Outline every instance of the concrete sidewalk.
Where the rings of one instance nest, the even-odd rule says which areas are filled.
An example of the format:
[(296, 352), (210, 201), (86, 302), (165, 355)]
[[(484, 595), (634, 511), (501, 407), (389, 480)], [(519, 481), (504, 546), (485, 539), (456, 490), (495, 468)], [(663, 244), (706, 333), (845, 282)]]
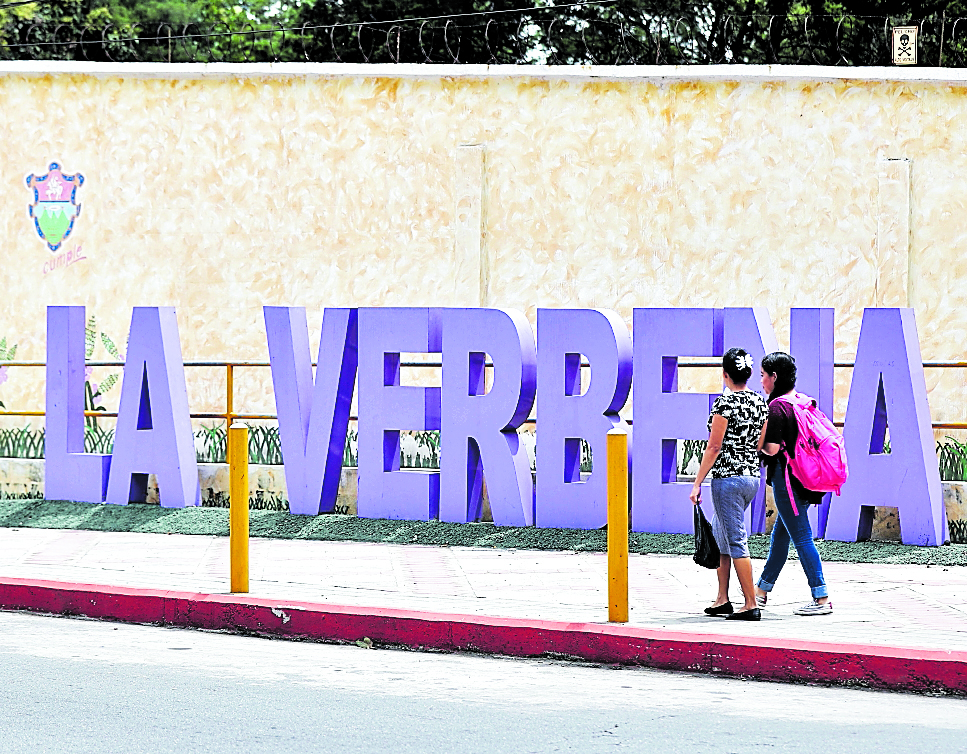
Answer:
[[(720, 645), (762, 649), (817, 645), (872, 656), (892, 647), (906, 657), (950, 657), (966, 685), (947, 689), (967, 691), (967, 568), (833, 563), (824, 565), (835, 613), (808, 618), (793, 616), (792, 609), (808, 600), (809, 592), (799, 562), (790, 559), (760, 623), (746, 623), (706, 617), (702, 611), (715, 593), (713, 572), (695, 566), (688, 557), (661, 555), (630, 556), (631, 621), (622, 633), (606, 623), (606, 556), (599, 553), (554, 552), (342, 542), (254, 539), (251, 543), (251, 592), (248, 598), (218, 597), (219, 604), (289, 601), (312, 606), (337, 606), (341, 614), (359, 613), (441, 616), (473, 616), (474, 626), (501, 625), (584, 624), (589, 632), (666, 638), (711, 641)], [(34, 529), (0, 529), (0, 581), (11, 584), (20, 579), (99, 585), (105, 594), (115, 587), (142, 590), (147, 594), (226, 595), (228, 588), (228, 538), (221, 537)], [(0, 600), (8, 608), (21, 603)], [(752, 561), (757, 572), (763, 561)], [(740, 594), (735, 583), (733, 600)]]

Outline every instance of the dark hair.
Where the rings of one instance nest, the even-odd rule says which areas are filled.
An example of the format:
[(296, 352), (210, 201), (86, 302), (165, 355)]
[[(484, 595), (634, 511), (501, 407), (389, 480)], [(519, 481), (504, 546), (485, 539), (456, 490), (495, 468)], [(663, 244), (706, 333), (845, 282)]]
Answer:
[(731, 348), (724, 354), (722, 365), (724, 371), (735, 384), (740, 385), (744, 385), (752, 375), (752, 358), (746, 358), (750, 355), (743, 349), (739, 348)]
[(795, 359), (789, 354), (782, 352), (773, 352), (765, 356), (761, 363), (762, 370), (769, 374), (775, 374), (776, 378), (773, 390), (769, 397), (770, 402), (774, 397), (783, 395), (794, 389), (796, 384), (797, 369)]

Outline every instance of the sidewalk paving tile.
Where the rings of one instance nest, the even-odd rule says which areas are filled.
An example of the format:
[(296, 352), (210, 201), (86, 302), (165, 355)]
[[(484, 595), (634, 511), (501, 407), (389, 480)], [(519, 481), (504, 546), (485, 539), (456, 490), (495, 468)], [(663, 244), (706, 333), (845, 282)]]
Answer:
[[(252, 539), (250, 554), (252, 596), (447, 613), (602, 624), (607, 619), (607, 559), (603, 553), (504, 550), (349, 542)], [(702, 611), (715, 594), (715, 575), (683, 556), (632, 554), (629, 559), (631, 625), (733, 637), (755, 637), (967, 651), (967, 568), (830, 563), (825, 568), (834, 607), (833, 615), (808, 618), (794, 616), (791, 610), (810, 599), (805, 577), (797, 560), (788, 561), (759, 624), (705, 617)], [(228, 590), (228, 539), (223, 537), (30, 529), (0, 529), (0, 576), (222, 594)], [(740, 600), (737, 582), (733, 582), (732, 601)], [(757, 573), (763, 561), (752, 561)]]

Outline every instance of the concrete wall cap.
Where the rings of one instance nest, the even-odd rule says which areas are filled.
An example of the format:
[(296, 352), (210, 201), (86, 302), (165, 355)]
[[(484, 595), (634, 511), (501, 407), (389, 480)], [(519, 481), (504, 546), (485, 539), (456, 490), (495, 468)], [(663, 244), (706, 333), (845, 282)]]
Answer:
[(534, 65), (415, 64), (285, 63), (132, 63), (28, 60), (0, 62), (0, 76), (82, 75), (103, 78), (212, 79), (293, 77), (450, 79), (455, 78), (520, 78), (581, 81), (592, 80), (667, 82), (680, 81), (880, 81), (894, 83), (962, 84), (967, 81), (967, 69), (931, 67), (853, 67), (786, 65), (641, 65), (613, 66), (591, 65), (554, 66)]

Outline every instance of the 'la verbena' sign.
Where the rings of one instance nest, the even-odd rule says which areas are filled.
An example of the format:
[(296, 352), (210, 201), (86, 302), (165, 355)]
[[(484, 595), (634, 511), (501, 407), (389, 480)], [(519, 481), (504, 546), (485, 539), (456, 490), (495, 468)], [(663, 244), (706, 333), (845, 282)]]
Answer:
[[(759, 308), (640, 308), (633, 311), (633, 334), (615, 312), (599, 309), (538, 309), (536, 335), (520, 311), (497, 309), (375, 308), (325, 309), (314, 379), (305, 309), (265, 307), (264, 313), (290, 509), (293, 514), (316, 514), (334, 509), (354, 388), (358, 384), (358, 514), (364, 517), (465, 522), (479, 519), (483, 476), (496, 525), (596, 528), (606, 523), (605, 473), (580, 478), (580, 439), (587, 440), (595, 459), (604, 459), (606, 432), (624, 423), (618, 414), (633, 391), (631, 523), (636, 532), (689, 532), (692, 522), (686, 487), (676, 482), (676, 439), (704, 439), (711, 395), (677, 392), (678, 357), (718, 357), (731, 346), (742, 346), (757, 359), (779, 347), (767, 313)], [(84, 454), (84, 307), (48, 308), (46, 423), (46, 498), (122, 504), (144, 500), (148, 473), (156, 474), (163, 507), (198, 505), (199, 484), (179, 336), (174, 308), (134, 308), (112, 456)], [(929, 545), (944, 542), (946, 526), (915, 320), (911, 309), (866, 309), (851, 384), (844, 431), (851, 472), (842, 494), (821, 511), (826, 538), (853, 541), (869, 523), (873, 505), (899, 508), (904, 542)], [(822, 409), (831, 414), (833, 395), (833, 309), (792, 309), (790, 351), (798, 360), (800, 390), (818, 398)], [(440, 429), (440, 471), (399, 470), (399, 431)], [(442, 387), (400, 385), (401, 353), (442, 353)], [(517, 432), (536, 402), (538, 422), (536, 488)], [(751, 514), (751, 531), (762, 531), (762, 493)], [(581, 357), (590, 364), (591, 384), (581, 393)], [(488, 358), (494, 366), (489, 390), (484, 376)], [(888, 420), (891, 452), (883, 452)]]

